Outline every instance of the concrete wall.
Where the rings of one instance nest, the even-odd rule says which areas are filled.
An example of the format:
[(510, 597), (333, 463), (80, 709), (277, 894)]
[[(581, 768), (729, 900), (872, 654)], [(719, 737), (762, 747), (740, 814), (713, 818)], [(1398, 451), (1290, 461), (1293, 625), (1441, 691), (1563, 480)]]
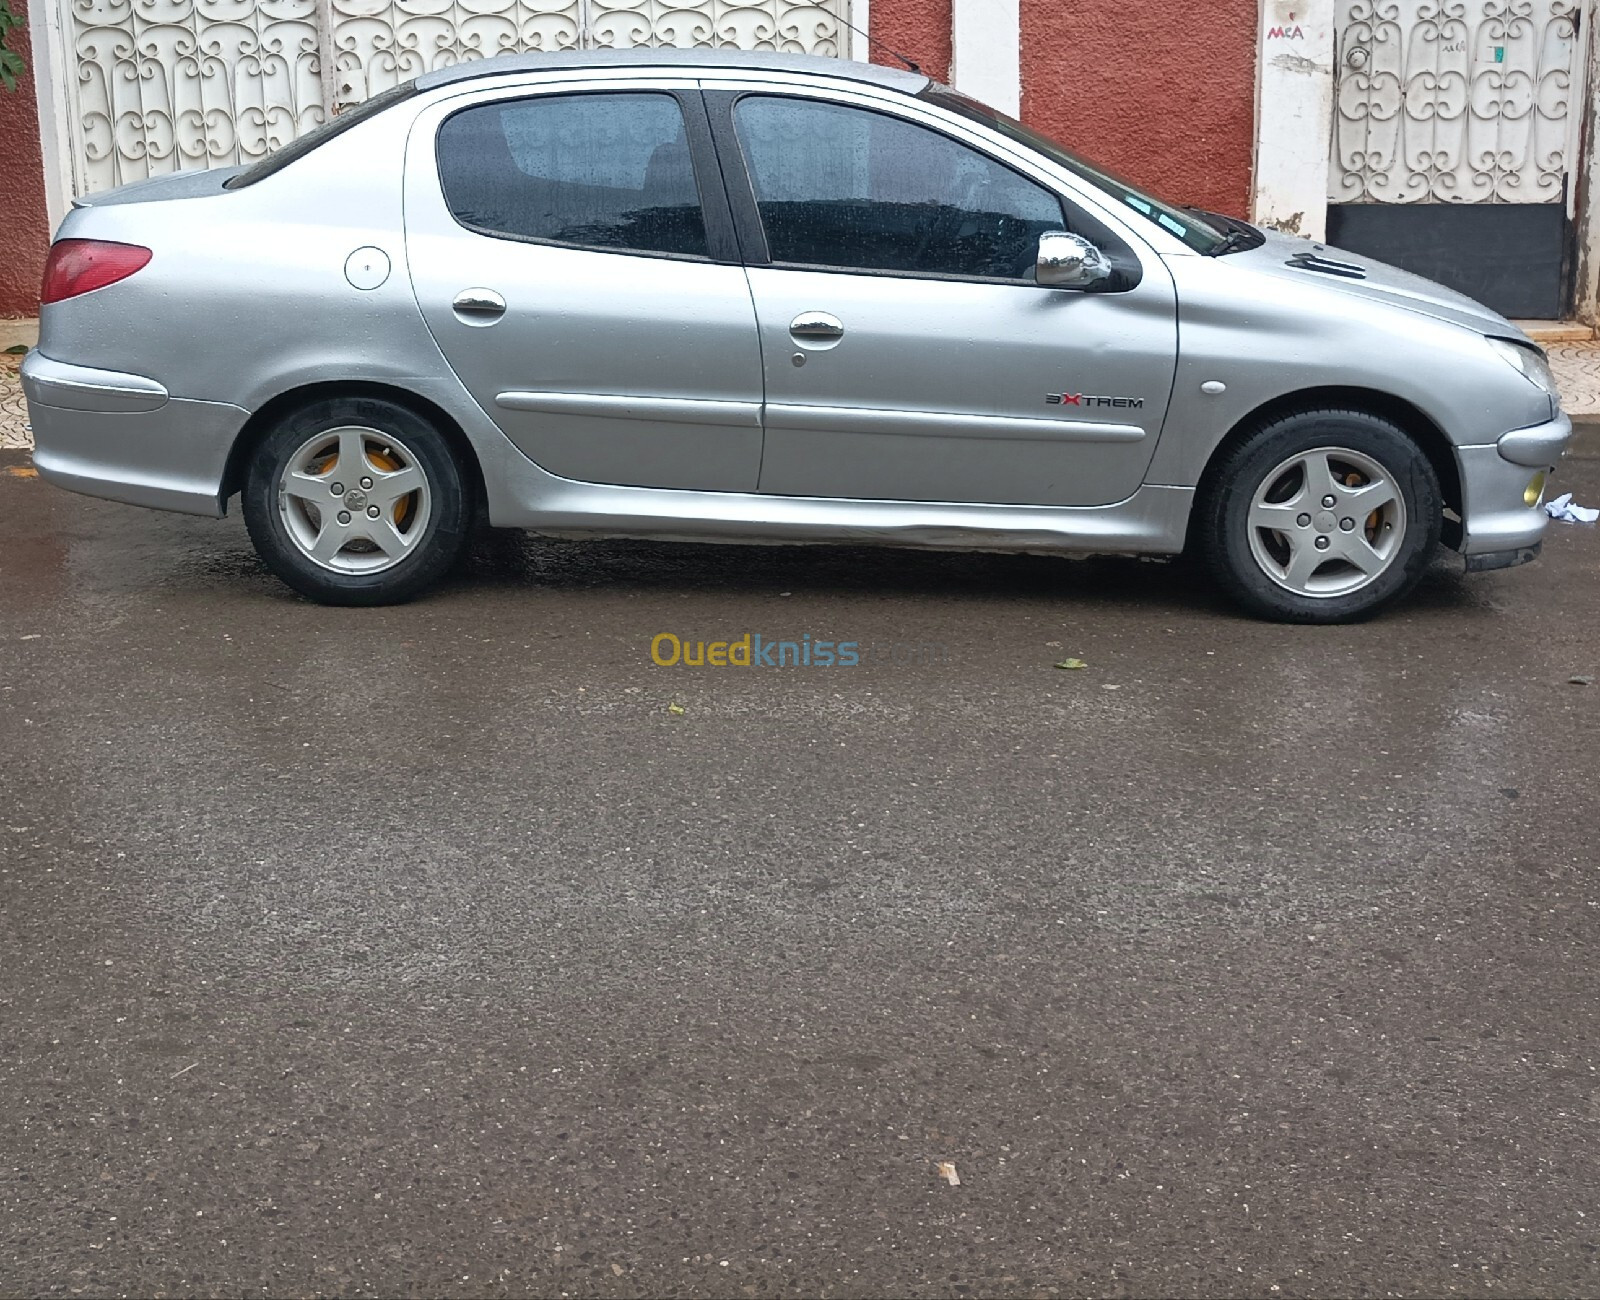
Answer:
[(941, 82), (948, 82), (952, 53), (952, 0), (870, 0), (870, 30), (874, 40), (882, 43), (873, 48), (872, 61), (890, 66), (900, 66), (883, 46), (891, 47), (917, 63), (927, 75)]
[(1257, 106), (1270, 106), (1270, 112), (1258, 112), (1255, 152), (1254, 191), (1251, 219), (1258, 224), (1320, 240), (1325, 236), (1334, 97), (1335, 0), (1263, 0), (1258, 59)]
[[(32, 315), (37, 313), (37, 296), (49, 237), (34, 85), (30, 74), (19, 82), (16, 92), (0, 91), (0, 318)], [(32, 64), (27, 30), (12, 33), (8, 45)], [(22, 0), (12, 0), (13, 10), (25, 12)]]
[(1013, 118), (1021, 115), (1020, 25), (1020, 0), (952, 0), (952, 60), (950, 84), (961, 92)]
[(1245, 217), (1250, 214), (1259, 0), (1209, 0), (1204, 4), (1127, 5), (1124, 0), (1021, 0), (1022, 118), (1076, 151), (1169, 200)]

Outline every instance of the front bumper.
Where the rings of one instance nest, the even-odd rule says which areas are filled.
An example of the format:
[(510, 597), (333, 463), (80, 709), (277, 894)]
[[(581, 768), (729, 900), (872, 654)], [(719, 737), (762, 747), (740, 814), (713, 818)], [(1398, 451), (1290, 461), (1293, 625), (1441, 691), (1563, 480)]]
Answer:
[(20, 370), (35, 443), (33, 462), (44, 479), (78, 492), (132, 504), (212, 516), (223, 514), (221, 488), (229, 451), (249, 412), (228, 404), (172, 398), (161, 384), (145, 377), (57, 362), (35, 350), (27, 355)]
[(1542, 548), (1542, 542), (1531, 547), (1525, 547), (1504, 551), (1476, 553), (1465, 557), (1465, 572), (1484, 572), (1519, 566), (1537, 559)]
[(1540, 500), (1530, 507), (1524, 497), (1536, 474), (1552, 470), (1564, 452), (1572, 432), (1571, 420), (1564, 413), (1548, 423), (1508, 432), (1495, 443), (1456, 448), (1462, 491), (1462, 535), (1459, 550), (1467, 557), (1526, 553), (1515, 564), (1534, 557), (1549, 522)]

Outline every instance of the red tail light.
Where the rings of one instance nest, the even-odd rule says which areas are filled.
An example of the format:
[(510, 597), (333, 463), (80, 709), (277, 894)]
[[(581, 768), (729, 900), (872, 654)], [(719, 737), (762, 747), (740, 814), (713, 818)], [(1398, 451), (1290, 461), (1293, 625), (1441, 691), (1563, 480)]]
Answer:
[(41, 304), (50, 304), (101, 288), (131, 276), (151, 261), (152, 251), (145, 247), (115, 242), (81, 239), (64, 239), (51, 244), (45, 267), (41, 292)]

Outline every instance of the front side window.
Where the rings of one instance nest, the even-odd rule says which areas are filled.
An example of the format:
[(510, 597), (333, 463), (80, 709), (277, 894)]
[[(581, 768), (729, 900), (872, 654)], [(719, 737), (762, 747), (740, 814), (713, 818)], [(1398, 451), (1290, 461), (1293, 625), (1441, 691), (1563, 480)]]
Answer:
[(437, 155), (443, 194), (457, 221), (479, 232), (507, 238), (625, 251), (706, 256), (707, 238), (681, 107), (675, 97), (662, 93), (603, 93), (548, 96), (480, 105), (453, 114), (438, 130)]
[(1032, 279), (1040, 233), (1063, 228), (1063, 211), (1056, 195), (981, 153), (925, 127), (869, 110), (794, 98), (748, 96), (734, 105), (734, 123), (748, 168), (771, 259), (779, 264), (1000, 279)]

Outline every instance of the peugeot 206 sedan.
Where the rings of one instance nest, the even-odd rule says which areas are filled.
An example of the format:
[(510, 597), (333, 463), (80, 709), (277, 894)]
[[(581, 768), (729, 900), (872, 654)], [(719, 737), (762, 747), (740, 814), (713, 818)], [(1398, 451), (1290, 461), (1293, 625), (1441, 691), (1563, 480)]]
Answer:
[(1543, 354), (1513, 324), (1464, 297), (1379, 264), (1161, 201), (1106, 174), (1033, 131), (918, 74), (817, 57), (652, 51), (505, 57), (431, 73), (386, 92), (252, 166), (162, 177), (76, 202), (47, 261), (39, 348), (23, 364), (40, 474), (62, 486), (135, 504), (219, 516), (236, 493), (261, 559), (296, 591), (329, 604), (373, 604), (411, 597), (450, 570), (481, 507), (492, 524), (555, 534), (778, 542), (852, 542), (1036, 552), (1197, 553), (1237, 601), (1269, 618), (1328, 623), (1362, 616), (1410, 589), (1442, 540), (1477, 571), (1531, 560), (1547, 523), (1540, 497), (1570, 434)]

